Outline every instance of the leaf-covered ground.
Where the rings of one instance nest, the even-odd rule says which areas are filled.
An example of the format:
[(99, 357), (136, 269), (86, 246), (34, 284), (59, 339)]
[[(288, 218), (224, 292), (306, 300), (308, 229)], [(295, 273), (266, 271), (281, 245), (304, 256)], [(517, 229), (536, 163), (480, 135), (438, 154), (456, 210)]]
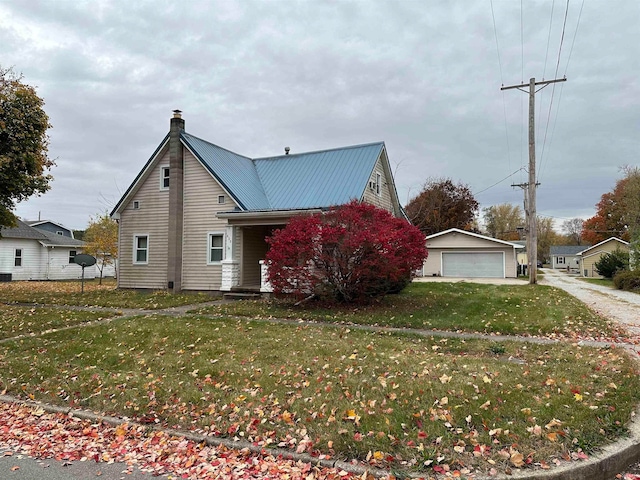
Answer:
[(103, 281), (102, 286), (95, 280), (85, 282), (83, 294), (81, 290), (81, 285), (80, 281), (32, 282), (12, 282), (0, 283), (0, 303), (18, 303), (83, 306), (97, 306), (115, 308), (162, 309), (172, 307), (201, 303), (216, 300), (212, 296), (202, 293), (193, 293), (171, 294), (166, 291), (150, 291), (146, 292), (131, 290), (118, 290), (113, 279)]
[(407, 328), (476, 332), (490, 334), (517, 335), (575, 339), (606, 339), (617, 338), (626, 334), (620, 328), (587, 308), (583, 303), (562, 290), (542, 285), (492, 285), (461, 282), (457, 283), (424, 282), (411, 284), (400, 294), (387, 296), (371, 305), (349, 306), (328, 308), (309, 302), (297, 306), (281, 301), (261, 302), (240, 302), (196, 308), (191, 311), (195, 313), (226, 316), (233, 315), (254, 318), (279, 318), (300, 319), (342, 324), (374, 325)]
[(12, 338), (21, 335), (32, 335), (39, 334), (54, 329), (62, 328), (111, 317), (117, 316), (117, 313), (107, 312), (94, 312), (52, 308), (19, 307), (0, 304), (0, 339)]
[(221, 319), (153, 316), (117, 320), (77, 329), (0, 345), (0, 389), (13, 395), (135, 418), (139, 421), (243, 440), (267, 447), (273, 446), (346, 460), (352, 459), (376, 467), (428, 472), (495, 473), (532, 466), (545, 468), (555, 461), (582, 457), (621, 434), (640, 396), (640, 383), (632, 362), (622, 350), (586, 348), (575, 345), (546, 345), (418, 337), (361, 331), (331, 326), (296, 326)]

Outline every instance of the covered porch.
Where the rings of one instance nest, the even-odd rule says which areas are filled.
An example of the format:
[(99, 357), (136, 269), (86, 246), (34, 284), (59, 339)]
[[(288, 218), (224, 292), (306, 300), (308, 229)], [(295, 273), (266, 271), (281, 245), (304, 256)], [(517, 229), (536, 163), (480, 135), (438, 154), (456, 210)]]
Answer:
[(268, 249), (266, 238), (276, 230), (285, 227), (292, 216), (320, 212), (315, 210), (306, 210), (270, 211), (256, 212), (226, 212), (218, 213), (218, 217), (226, 219), (227, 223), (225, 234), (225, 253), (222, 262), (222, 274), (220, 291), (228, 292), (253, 292), (268, 293), (272, 291), (271, 287), (266, 280), (266, 267), (264, 259)]

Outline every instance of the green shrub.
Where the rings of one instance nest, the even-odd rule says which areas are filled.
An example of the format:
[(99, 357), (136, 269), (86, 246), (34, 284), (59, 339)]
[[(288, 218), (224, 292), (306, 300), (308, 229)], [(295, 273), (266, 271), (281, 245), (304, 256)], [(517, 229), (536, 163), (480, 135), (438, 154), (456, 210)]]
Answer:
[(604, 254), (594, 265), (597, 272), (605, 278), (613, 278), (618, 271), (627, 270), (629, 269), (629, 252), (621, 250), (618, 248), (612, 252)]
[(617, 289), (631, 291), (640, 291), (640, 271), (636, 270), (632, 271), (625, 270), (619, 272), (613, 277), (613, 281), (614, 285)]

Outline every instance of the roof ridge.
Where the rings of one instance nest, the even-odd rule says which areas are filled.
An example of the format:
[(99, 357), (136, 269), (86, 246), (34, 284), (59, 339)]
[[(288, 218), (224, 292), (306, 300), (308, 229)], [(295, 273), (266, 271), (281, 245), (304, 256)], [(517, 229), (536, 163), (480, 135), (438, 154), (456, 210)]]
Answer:
[(348, 150), (352, 149), (368, 147), (377, 145), (384, 146), (384, 141), (379, 141), (377, 142), (373, 142), (342, 147), (338, 147), (326, 149), (312, 151), (308, 151), (296, 153), (283, 154), (272, 156), (261, 157), (257, 157), (251, 160), (267, 160), (284, 158), (288, 158), (296, 156), (315, 154), (319, 153), (332, 152), (342, 150)]

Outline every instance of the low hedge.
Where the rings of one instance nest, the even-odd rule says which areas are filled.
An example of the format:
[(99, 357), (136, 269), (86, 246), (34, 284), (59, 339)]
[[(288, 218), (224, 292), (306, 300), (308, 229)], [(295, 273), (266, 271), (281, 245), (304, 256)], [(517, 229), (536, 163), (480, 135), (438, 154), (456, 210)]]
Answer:
[(617, 289), (629, 291), (640, 291), (640, 271), (636, 270), (632, 271), (624, 270), (619, 272), (614, 275), (613, 280), (614, 285)]

